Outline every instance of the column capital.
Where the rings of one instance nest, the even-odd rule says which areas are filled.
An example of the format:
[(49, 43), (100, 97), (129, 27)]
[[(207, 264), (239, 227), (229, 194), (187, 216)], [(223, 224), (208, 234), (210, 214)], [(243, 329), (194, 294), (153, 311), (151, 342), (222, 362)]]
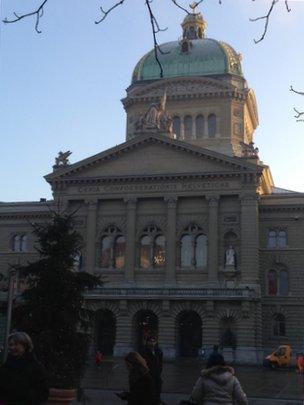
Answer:
[(176, 197), (171, 196), (169, 197), (164, 197), (164, 200), (167, 204), (168, 208), (176, 208), (178, 198)]
[(85, 199), (85, 203), (89, 209), (91, 209), (95, 208), (98, 202), (98, 199), (96, 198), (91, 198), (89, 199)]
[(209, 207), (217, 207), (219, 203), (220, 197), (220, 196), (216, 194), (214, 195), (206, 195), (206, 199), (208, 203)]
[(259, 201), (259, 197), (260, 198), (258, 194), (240, 194), (240, 201), (242, 206), (249, 205), (257, 205), (255, 204)]
[(136, 208), (137, 200), (139, 200), (135, 197), (128, 197), (124, 198), (124, 201), (127, 205), (127, 209), (134, 209)]

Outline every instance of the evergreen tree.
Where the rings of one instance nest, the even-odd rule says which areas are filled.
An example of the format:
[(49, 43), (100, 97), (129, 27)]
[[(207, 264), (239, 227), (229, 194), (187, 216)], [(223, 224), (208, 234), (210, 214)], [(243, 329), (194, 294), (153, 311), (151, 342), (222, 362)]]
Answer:
[(65, 388), (77, 387), (84, 372), (88, 349), (89, 337), (87, 331), (93, 314), (85, 305), (83, 296), (84, 292), (102, 285), (99, 278), (84, 272), (75, 271), (75, 259), (79, 254), (81, 247), (81, 237), (73, 225), (73, 215), (53, 213), (51, 221), (43, 225), (34, 225), (34, 231), (39, 243), (37, 250), (39, 254), (39, 260), (19, 268), (20, 274), (26, 278), (27, 289), (23, 292), (21, 302), (14, 311), (14, 322), (17, 328), (26, 332), (32, 337), (37, 355), (48, 370), (51, 386)]

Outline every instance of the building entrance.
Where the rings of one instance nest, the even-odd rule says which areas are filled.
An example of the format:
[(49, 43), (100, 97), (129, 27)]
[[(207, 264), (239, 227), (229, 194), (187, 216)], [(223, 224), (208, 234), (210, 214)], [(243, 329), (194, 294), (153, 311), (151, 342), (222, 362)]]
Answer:
[(114, 316), (112, 312), (108, 310), (102, 310), (97, 313), (96, 322), (96, 345), (98, 350), (104, 355), (109, 355), (107, 356), (113, 355), (113, 350), (115, 342), (116, 324)]
[(148, 336), (158, 336), (158, 318), (153, 312), (148, 310), (140, 311), (135, 315), (134, 322), (134, 332), (135, 346), (138, 351), (145, 343)]
[(186, 311), (181, 313), (178, 319), (178, 340), (179, 352), (180, 356), (185, 357), (197, 357), (201, 348), (202, 344), (202, 322), (200, 316), (196, 312), (192, 311)]

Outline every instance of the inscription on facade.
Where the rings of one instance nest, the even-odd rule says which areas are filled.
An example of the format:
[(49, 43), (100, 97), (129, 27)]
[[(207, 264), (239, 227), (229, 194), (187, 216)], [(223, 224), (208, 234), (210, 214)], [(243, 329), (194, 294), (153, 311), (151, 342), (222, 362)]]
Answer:
[(114, 185), (85, 186), (78, 187), (78, 192), (81, 194), (111, 193), (136, 192), (165, 192), (196, 191), (215, 190), (228, 189), (231, 184), (227, 181), (220, 181), (216, 182), (177, 183), (155, 184), (136, 184)]

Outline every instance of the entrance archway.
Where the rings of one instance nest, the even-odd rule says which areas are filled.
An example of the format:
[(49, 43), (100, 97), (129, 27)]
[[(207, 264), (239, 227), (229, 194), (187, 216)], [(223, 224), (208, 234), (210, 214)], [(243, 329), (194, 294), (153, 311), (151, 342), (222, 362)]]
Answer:
[(183, 311), (178, 317), (178, 341), (179, 355), (183, 357), (196, 357), (199, 355), (199, 351), (202, 345), (202, 322), (200, 316), (196, 312), (192, 311)]
[(114, 316), (112, 312), (108, 310), (99, 310), (96, 315), (96, 348), (104, 355), (113, 355), (113, 349), (115, 344), (116, 326), (116, 321)]
[(147, 310), (141, 310), (135, 314), (134, 319), (134, 345), (137, 351), (144, 345), (147, 337), (150, 336), (158, 336), (158, 319), (154, 312)]

